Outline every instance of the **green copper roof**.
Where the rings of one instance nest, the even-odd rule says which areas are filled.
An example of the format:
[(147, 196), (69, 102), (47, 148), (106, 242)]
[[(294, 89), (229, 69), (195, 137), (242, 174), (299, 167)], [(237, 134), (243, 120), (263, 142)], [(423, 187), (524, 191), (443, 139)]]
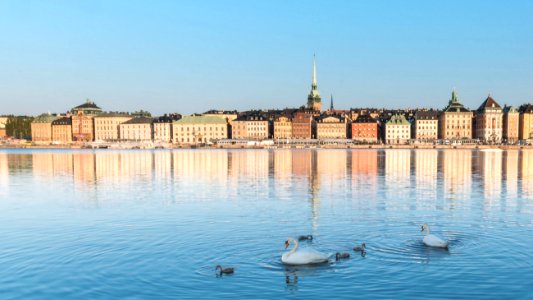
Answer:
[(51, 123), (57, 119), (61, 118), (55, 115), (47, 114), (43, 114), (41, 115), (40, 115), (33, 120), (32, 123)]
[(398, 114), (396, 114), (392, 116), (391, 119), (386, 122), (387, 125), (410, 125), (410, 124), (407, 120), (404, 115)]
[(181, 119), (173, 123), (180, 124), (227, 124), (226, 120), (222, 117), (216, 116), (186, 116)]

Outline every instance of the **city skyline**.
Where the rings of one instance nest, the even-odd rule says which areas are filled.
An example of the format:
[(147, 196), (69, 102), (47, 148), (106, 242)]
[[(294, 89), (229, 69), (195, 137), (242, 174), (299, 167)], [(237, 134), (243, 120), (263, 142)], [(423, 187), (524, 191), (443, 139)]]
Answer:
[(161, 2), (154, 6), (146, 2), (74, 2), (66, 3), (5, 1), (0, 4), (0, 39), (4, 47), (0, 48), (2, 114), (37, 115), (46, 112), (61, 112), (89, 98), (107, 111), (133, 111), (144, 108), (156, 115), (172, 112), (187, 114), (204, 112), (211, 109), (239, 110), (278, 109), (305, 105), (311, 85), (313, 53), (316, 53), (318, 85), (324, 108), (329, 106), (329, 95), (333, 94), (337, 108), (366, 107), (404, 108), (409, 107), (444, 108), (448, 103), (450, 91), (456, 87), (463, 105), (474, 110), (489, 93), (501, 104), (518, 106), (533, 100), (533, 95), (529, 90), (533, 61), (529, 54), (533, 49), (533, 36), (527, 29), (533, 25), (528, 16), (533, 4), (521, 1), (487, 5), (481, 1), (435, 3), (415, 2), (360, 3), (339, 1), (331, 2), (287, 3), (233, 1), (221, 3), (207, 1), (191, 3)]

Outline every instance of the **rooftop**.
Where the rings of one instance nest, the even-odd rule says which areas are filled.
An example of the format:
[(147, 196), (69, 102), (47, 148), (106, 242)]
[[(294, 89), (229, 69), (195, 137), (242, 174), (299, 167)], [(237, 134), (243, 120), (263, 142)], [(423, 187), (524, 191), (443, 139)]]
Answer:
[(177, 121), (173, 123), (180, 124), (227, 124), (225, 118), (217, 116), (186, 116), (181, 119)]
[(153, 123), (153, 119), (148, 117), (136, 117), (122, 123), (123, 124), (149, 124)]

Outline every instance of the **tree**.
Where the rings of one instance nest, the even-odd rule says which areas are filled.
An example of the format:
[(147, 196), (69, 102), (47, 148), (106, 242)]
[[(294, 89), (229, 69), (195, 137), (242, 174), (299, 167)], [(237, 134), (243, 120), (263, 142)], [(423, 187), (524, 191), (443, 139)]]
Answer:
[(8, 117), (6, 124), (6, 135), (19, 139), (31, 139), (31, 124), (34, 118), (26, 116), (14, 116), (12, 115)]

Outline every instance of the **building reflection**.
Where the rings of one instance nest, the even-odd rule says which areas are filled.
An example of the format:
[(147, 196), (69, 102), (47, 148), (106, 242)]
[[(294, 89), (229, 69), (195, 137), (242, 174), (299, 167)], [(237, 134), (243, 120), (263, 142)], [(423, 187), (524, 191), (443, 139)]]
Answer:
[(505, 200), (507, 207), (516, 207), (516, 199), (518, 196), (518, 171), (519, 151), (510, 150), (503, 153), (502, 162), (503, 167), (502, 174), (503, 178), (502, 182), (505, 186), (505, 190), (504, 192), (506, 196)]
[(483, 189), (485, 202), (485, 208), (488, 208), (490, 206), (498, 205), (501, 198), (502, 186), (502, 151), (480, 151), (479, 156), (478, 156)]
[(521, 187), (522, 197), (528, 199), (533, 199), (533, 151), (529, 150), (523, 150), (519, 153), (521, 154), (520, 160), (520, 164), (519, 168), (520, 176)]
[[(385, 150), (385, 168), (384, 172), (385, 176), (386, 198), (388, 199), (409, 198), (410, 186), (411, 151), (407, 150)], [(409, 203), (398, 201), (388, 201), (385, 205), (390, 206), (409, 205)]]
[(438, 176), (438, 157), (439, 153), (438, 150), (419, 150), (414, 152), (415, 162), (415, 178), (416, 188), (415, 190), (417, 202), (417, 207), (428, 206), (425, 208), (434, 208), (436, 203), (438, 186), (437, 182)]
[(9, 171), (8, 158), (8, 154), (0, 152), (0, 196), (7, 196), (9, 191)]
[(357, 150), (349, 152), (349, 161), (351, 164), (351, 189), (352, 199), (364, 199), (367, 203), (376, 197), (378, 185), (378, 151), (372, 150)]
[(440, 165), (442, 166), (443, 182), (443, 193), (445, 198), (458, 199), (470, 198), (472, 179), (472, 150), (449, 150), (447, 151), (442, 151), (440, 157), (442, 161)]

